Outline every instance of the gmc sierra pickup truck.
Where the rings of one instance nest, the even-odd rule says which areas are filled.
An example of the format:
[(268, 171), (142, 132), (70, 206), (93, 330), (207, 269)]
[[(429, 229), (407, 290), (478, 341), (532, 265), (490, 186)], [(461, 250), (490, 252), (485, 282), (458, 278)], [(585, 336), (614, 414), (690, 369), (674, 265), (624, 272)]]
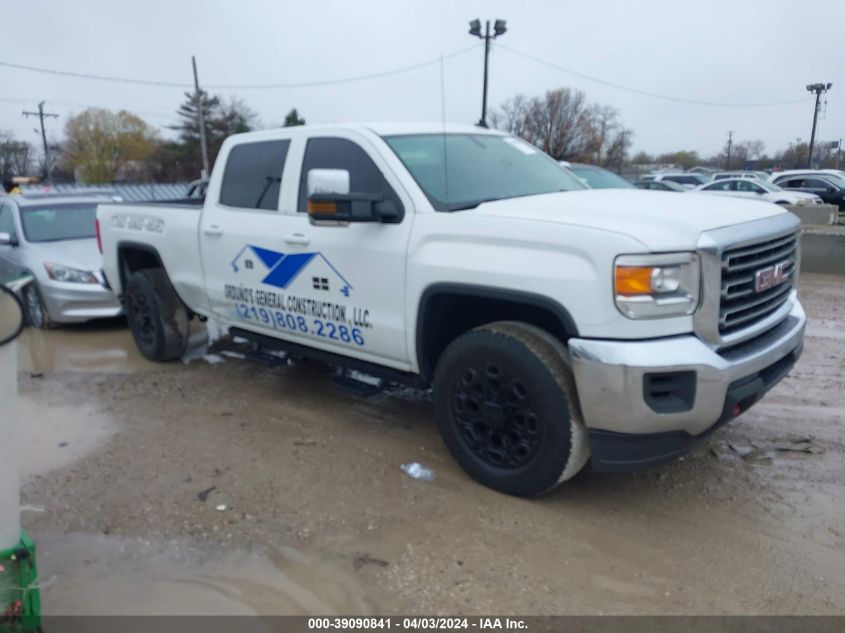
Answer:
[(415, 124), (347, 125), (291, 127), (232, 136), (223, 144), (202, 205), (101, 204), (97, 213), (105, 277), (123, 302), (135, 342), (145, 357), (161, 362), (179, 358), (185, 349), (190, 318), (212, 319), (259, 350), (327, 360), (345, 374), (432, 388), (436, 421), (448, 450), (467, 473), (487, 486), (516, 495), (539, 495), (577, 474), (588, 462), (596, 470), (631, 470), (672, 459), (696, 446), (718, 427), (745, 411), (788, 373), (801, 352), (806, 317), (797, 298), (799, 220), (773, 203), (635, 190), (591, 190), (539, 149), (513, 136), (474, 127)]

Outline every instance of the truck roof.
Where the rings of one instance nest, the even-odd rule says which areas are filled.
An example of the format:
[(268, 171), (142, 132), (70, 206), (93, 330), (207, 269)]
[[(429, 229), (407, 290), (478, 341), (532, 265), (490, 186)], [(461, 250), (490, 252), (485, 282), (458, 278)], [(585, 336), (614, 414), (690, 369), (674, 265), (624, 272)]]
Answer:
[(234, 135), (237, 140), (246, 140), (250, 138), (277, 138), (278, 133), (282, 130), (295, 133), (343, 128), (362, 132), (369, 131), (381, 136), (413, 134), (426, 134), (453, 133), (503, 135), (503, 132), (493, 129), (482, 128), (475, 125), (434, 122), (341, 122), (299, 126), (288, 128), (280, 128), (250, 132)]

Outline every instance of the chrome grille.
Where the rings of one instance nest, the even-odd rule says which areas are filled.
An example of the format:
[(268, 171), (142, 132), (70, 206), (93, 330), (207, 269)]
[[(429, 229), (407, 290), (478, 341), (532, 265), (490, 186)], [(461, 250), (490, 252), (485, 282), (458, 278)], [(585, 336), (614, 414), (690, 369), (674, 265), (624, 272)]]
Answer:
[[(747, 328), (776, 311), (786, 302), (794, 286), (793, 279), (795, 271), (797, 248), (797, 237), (794, 233), (781, 237), (727, 250), (722, 253), (721, 262), (722, 271), (719, 316), (719, 334), (725, 335)], [(759, 292), (755, 291), (755, 276), (761, 270), (782, 262), (786, 262), (784, 273), (788, 279), (784, 282)]]

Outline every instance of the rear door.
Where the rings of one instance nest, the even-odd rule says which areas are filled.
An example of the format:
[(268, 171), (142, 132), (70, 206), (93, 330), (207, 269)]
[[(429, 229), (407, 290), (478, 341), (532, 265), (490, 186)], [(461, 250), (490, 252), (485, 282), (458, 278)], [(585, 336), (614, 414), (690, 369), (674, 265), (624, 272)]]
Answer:
[(199, 228), (199, 240), (206, 292), (212, 313), (229, 323), (235, 323), (247, 329), (264, 333), (278, 333), (285, 328), (284, 317), (278, 315), (281, 298), (265, 280), (284, 252), (283, 221), (284, 202), (280, 195), (289, 172), (286, 165), (291, 143), (290, 137), (243, 142), (232, 146), (217, 158), (224, 170), (222, 178), (213, 180), (208, 189)]

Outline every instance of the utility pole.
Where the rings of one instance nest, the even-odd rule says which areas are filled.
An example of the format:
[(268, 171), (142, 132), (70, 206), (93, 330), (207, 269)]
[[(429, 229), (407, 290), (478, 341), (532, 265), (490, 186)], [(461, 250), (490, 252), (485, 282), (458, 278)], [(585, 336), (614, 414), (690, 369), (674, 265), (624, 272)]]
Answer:
[(812, 168), (813, 154), (816, 131), (818, 115), (820, 107), (820, 100), (821, 94), (825, 93), (831, 89), (832, 83), (815, 83), (806, 86), (807, 91), (813, 93), (816, 95), (810, 144), (809, 145), (807, 164), (807, 168)]
[(727, 151), (726, 162), (726, 170), (730, 171), (730, 165), (732, 146), (732, 140), (733, 130), (729, 130), (728, 133)]
[(837, 147), (836, 169), (839, 169), (840, 165), (840, 161), (842, 146), (843, 139), (841, 138), (840, 137)]
[(488, 65), (489, 59), (490, 41), (503, 34), (507, 31), (505, 20), (497, 19), (494, 24), (494, 32), (491, 36), (490, 29), (490, 20), (486, 21), (485, 33), (481, 35), (481, 24), (480, 20), (476, 19), (470, 22), (469, 34), (484, 40), (485, 44), (484, 58), (483, 88), (481, 117), (477, 125), (484, 128), (488, 127), (486, 120), (487, 104), (488, 78)]
[(199, 87), (197, 68), (195, 56), (192, 56), (192, 61), (195, 90), (195, 97), (197, 112), (197, 121), (199, 129), (201, 147), (202, 165), (201, 178), (207, 179), (210, 171), (209, 166), (208, 151), (202, 94)]
[(56, 118), (60, 115), (53, 113), (45, 113), (44, 108), (45, 102), (43, 101), (38, 103), (38, 112), (27, 111), (23, 111), (22, 116), (27, 117), (34, 116), (39, 118), (41, 135), (43, 144), (44, 160), (42, 175), (44, 182), (48, 183), (52, 180), (51, 175), (52, 171), (49, 158), (49, 151), (44, 124), (44, 118)]

